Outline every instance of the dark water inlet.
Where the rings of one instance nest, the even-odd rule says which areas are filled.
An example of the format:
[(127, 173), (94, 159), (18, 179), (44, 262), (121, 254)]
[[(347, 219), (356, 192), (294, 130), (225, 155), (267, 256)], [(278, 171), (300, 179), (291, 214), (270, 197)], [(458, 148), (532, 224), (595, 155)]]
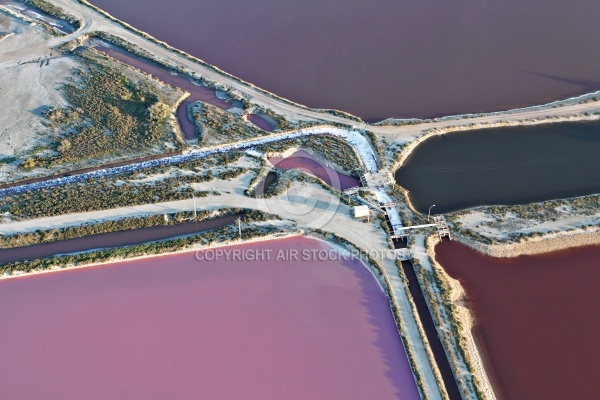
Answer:
[(259, 197), (263, 196), (269, 189), (270, 187), (275, 181), (277, 177), (277, 173), (271, 170), (261, 182), (257, 184), (255, 191), (256, 196)]
[[(419, 318), (433, 354), (435, 362), (440, 372), (445, 387), (451, 400), (460, 400), (462, 399), (451, 367), (436, 329), (435, 324), (417, 277), (412, 263), (405, 260), (402, 264), (402, 270), (408, 281), (408, 286), (411, 297), (415, 304)], [(396, 249), (406, 248), (406, 241), (402, 240), (394, 239), (392, 241)], [(391, 232), (393, 226), (386, 215), (386, 222)]]
[(413, 267), (410, 262), (402, 262), (403, 271), (409, 282), (409, 290), (412, 298), (415, 303), (419, 316), (434, 356), (435, 361), (440, 371), (446, 389), (451, 400), (461, 400), (462, 398), (441, 341), (437, 333), (433, 319), (430, 313), (425, 299), (417, 278)]
[(81, 252), (95, 249), (119, 247), (133, 245), (180, 236), (217, 228), (233, 223), (239, 215), (234, 215), (197, 222), (182, 223), (176, 225), (160, 226), (121, 231), (94, 235), (59, 241), (5, 249), (0, 249), (0, 265), (12, 262), (47, 258), (54, 255)]
[(435, 213), (444, 213), (481, 205), (504, 204), (520, 204), (600, 193), (600, 121), (545, 124), (532, 126), (497, 128), (447, 134), (430, 138), (419, 145), (395, 174), (396, 182), (408, 190), (410, 199), (417, 210), (426, 214), (430, 206), (436, 204)]
[(600, 390), (600, 383), (597, 378), (600, 374), (600, 348), (597, 344), (600, 327), (597, 311), (600, 307), (600, 291), (597, 286), (600, 281), (600, 246), (583, 247), (539, 255), (504, 259), (487, 257), (457, 242), (443, 242), (435, 247), (436, 259), (452, 277), (459, 280), (465, 289), (476, 320), (475, 332), (486, 362), (486, 368), (492, 379), (501, 398), (521, 400), (530, 399), (596, 399)]
[(249, 114), (247, 117), (248, 120), (256, 125), (262, 129), (269, 132), (273, 131), (274, 127), (272, 124), (265, 119), (259, 115), (255, 114)]

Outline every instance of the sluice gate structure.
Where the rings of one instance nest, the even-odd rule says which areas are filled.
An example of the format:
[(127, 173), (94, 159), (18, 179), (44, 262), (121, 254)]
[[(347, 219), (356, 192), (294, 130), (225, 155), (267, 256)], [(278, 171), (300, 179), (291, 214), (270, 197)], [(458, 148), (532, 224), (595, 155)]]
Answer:
[(366, 172), (360, 175), (360, 180), (364, 187), (353, 187), (346, 190), (342, 193), (368, 206), (377, 212), (383, 213), (386, 216), (390, 226), (390, 239), (403, 240), (407, 238), (407, 231), (416, 229), (437, 228), (440, 240), (446, 236), (452, 241), (452, 235), (448, 223), (443, 215), (432, 215), (433, 223), (413, 226), (403, 226), (399, 218), (399, 213), (396, 207), (397, 203), (390, 201), (379, 201), (378, 205), (360, 196), (360, 192), (367, 192), (375, 195), (379, 200), (381, 190), (385, 190), (387, 186), (392, 184), (393, 180), (391, 174), (384, 169), (374, 173)]

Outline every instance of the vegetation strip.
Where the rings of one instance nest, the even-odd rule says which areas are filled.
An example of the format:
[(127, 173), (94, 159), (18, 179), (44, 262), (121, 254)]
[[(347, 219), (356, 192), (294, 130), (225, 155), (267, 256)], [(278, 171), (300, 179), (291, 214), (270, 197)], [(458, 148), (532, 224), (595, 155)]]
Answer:
[(363, 138), (356, 132), (343, 130), (339, 128), (324, 126), (320, 126), (315, 128), (309, 128), (275, 135), (271, 135), (263, 138), (244, 141), (233, 144), (215, 146), (193, 151), (183, 154), (116, 167), (106, 168), (71, 176), (50, 179), (30, 184), (25, 184), (9, 188), (0, 189), (0, 197), (11, 194), (17, 194), (36, 189), (52, 187), (67, 183), (71, 183), (108, 176), (121, 174), (152, 167), (158, 167), (171, 164), (189, 161), (203, 157), (251, 149), (259, 146), (276, 142), (288, 139), (295, 139), (303, 137), (316, 136), (327, 136), (336, 137), (346, 141), (354, 140), (356, 136)]
[(150, 167), (123, 174), (118, 179), (112, 176), (102, 176), (98, 178), (68, 183), (56, 187), (42, 188), (0, 198), (0, 210), (9, 215), (11, 219), (24, 220), (80, 212), (101, 210), (128, 206), (189, 199), (193, 197), (207, 197), (211, 192), (195, 190), (192, 184), (211, 181), (215, 178), (228, 179), (245, 172), (243, 168), (227, 169), (227, 165), (241, 158), (241, 153), (224, 153), (201, 159), (194, 159), (162, 167)]
[[(128, 246), (86, 251), (65, 255), (61, 255), (40, 259), (11, 262), (0, 266), (0, 274), (11, 275), (16, 272), (27, 273), (46, 270), (56, 267), (80, 266), (85, 264), (106, 262), (118, 258), (123, 259), (148, 255), (155, 255), (167, 252), (178, 251), (200, 246), (208, 246), (231, 238), (238, 237), (238, 226), (229, 225), (224, 227), (176, 238)], [(242, 221), (245, 225), (240, 238), (247, 240), (268, 234), (281, 233), (285, 232), (281, 228), (270, 225), (255, 226), (252, 222), (267, 221), (272, 217), (268, 214), (253, 210), (242, 210)], [(231, 209), (225, 212), (233, 212), (238, 210)]]

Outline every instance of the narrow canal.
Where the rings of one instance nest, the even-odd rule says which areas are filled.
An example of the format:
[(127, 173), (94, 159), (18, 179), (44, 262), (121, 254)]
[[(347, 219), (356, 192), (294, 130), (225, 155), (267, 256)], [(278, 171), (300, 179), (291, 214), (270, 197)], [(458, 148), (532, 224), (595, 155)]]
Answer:
[[(444, 385), (451, 400), (461, 400), (460, 392), (451, 367), (438, 334), (432, 317), (412, 264), (407, 260), (402, 263), (402, 270), (408, 281), (408, 286), (410, 294), (415, 304), (421, 322), (434, 357), (436, 363), (440, 371)], [(395, 249), (406, 248), (406, 240), (392, 239)], [(386, 215), (386, 220), (389, 230), (393, 229)]]
[[(209, 88), (185, 75), (171, 71), (164, 66), (146, 59), (133, 55), (124, 49), (115, 45), (108, 45), (101, 42), (93, 44), (95, 49), (127, 65), (138, 69), (153, 76), (155, 78), (170, 85), (181, 89), (190, 93), (190, 96), (182, 102), (177, 111), (178, 120), (187, 140), (193, 140), (198, 138), (195, 126), (188, 114), (188, 107), (193, 103), (201, 101), (205, 102), (225, 110), (231, 110), (238, 109), (240, 111), (244, 108), (244, 104), (238, 100), (230, 99), (228, 95), (220, 95), (214, 90)], [(264, 130), (269, 131), (273, 131), (273, 126), (261, 117), (254, 114), (247, 120), (251, 123)]]
[(128, 246), (186, 235), (222, 227), (232, 223), (241, 215), (233, 215), (197, 222), (187, 222), (174, 225), (168, 225), (113, 232), (39, 244), (20, 247), (0, 249), (0, 265), (12, 262), (47, 258), (55, 255), (81, 252), (93, 250)]
[(38, 8), (30, 4), (26, 4), (22, 1), (7, 0), (3, 1), (0, 1), (0, 4), (5, 5), (10, 9), (27, 17), (31, 18), (55, 29), (62, 34), (70, 34), (76, 31), (76, 27), (68, 22), (50, 15)]

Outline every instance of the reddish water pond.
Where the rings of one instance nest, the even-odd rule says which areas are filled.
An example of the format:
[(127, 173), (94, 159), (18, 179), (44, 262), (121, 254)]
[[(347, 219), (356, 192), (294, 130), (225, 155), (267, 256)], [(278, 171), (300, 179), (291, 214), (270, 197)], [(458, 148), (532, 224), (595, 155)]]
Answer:
[(436, 258), (451, 276), (461, 281), (467, 292), (477, 319), (476, 335), (496, 387), (503, 399), (597, 399), (600, 391), (600, 363), (600, 347), (596, 344), (600, 330), (600, 319), (595, 315), (600, 306), (600, 289), (599, 246), (579, 248), (537, 256), (525, 256), (512, 259), (495, 259), (484, 256), (456, 242), (445, 242), (436, 246)]
[(300, 150), (285, 158), (275, 157), (270, 157), (269, 160), (275, 167), (285, 170), (297, 169), (309, 173), (318, 177), (334, 188), (340, 190), (344, 190), (352, 187), (361, 186), (360, 180), (358, 178), (340, 173), (316, 160), (307, 152)]
[(303, 1), (259, 0), (249, 6), (239, 1), (207, 0), (199, 1), (91, 0), (95, 4), (136, 27), (254, 84), (311, 107), (342, 109), (370, 120), (404, 116), (417, 117), (497, 110), (540, 103), (600, 89), (600, 43), (597, 39), (600, 2), (589, 0), (530, 0), (526, 1), (476, 0), (441, 1), (437, 0)]
[(357, 261), (273, 261), (279, 250), (309, 251), (330, 249), (325, 243), (302, 238), (296, 238), (235, 247), (239, 250), (272, 251), (270, 261), (196, 261), (194, 253), (189, 253), (0, 281), (0, 333), (6, 342), (0, 358), (0, 398), (11, 399), (236, 399), (420, 399), (386, 297), (368, 271)]

